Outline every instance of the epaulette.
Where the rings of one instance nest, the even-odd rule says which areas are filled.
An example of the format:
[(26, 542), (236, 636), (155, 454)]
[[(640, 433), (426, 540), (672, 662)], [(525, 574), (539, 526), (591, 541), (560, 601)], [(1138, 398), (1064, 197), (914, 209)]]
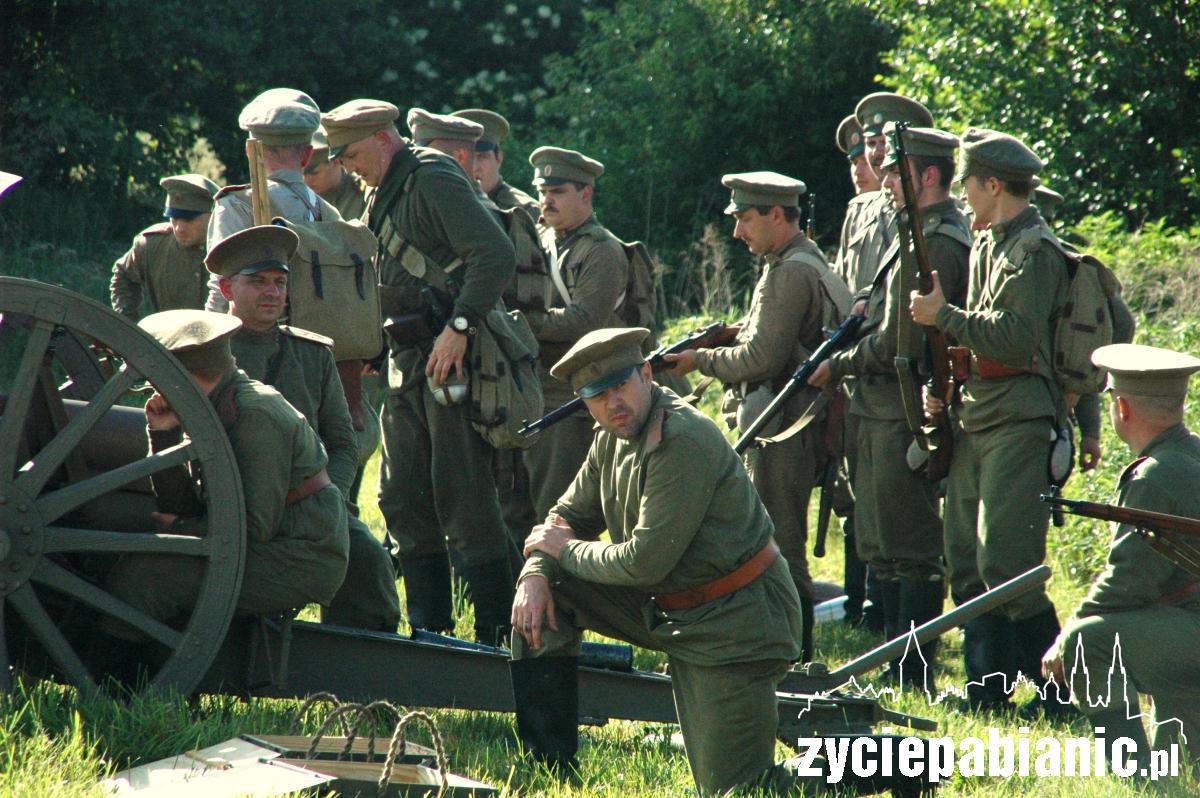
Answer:
[(148, 227), (141, 232), (141, 235), (146, 236), (167, 234), (171, 232), (171, 227), (169, 222), (160, 222)]
[(306, 341), (328, 347), (332, 347), (334, 343), (333, 339), (308, 330), (292, 326), (284, 325), (279, 325), (279, 329), (281, 333), (292, 338)]
[(215, 403), (215, 409), (224, 429), (227, 431), (231, 430), (238, 418), (237, 392), (236, 387), (230, 387), (220, 395)]
[(237, 185), (228, 185), (220, 189), (215, 196), (213, 200), (218, 200), (227, 195), (232, 193), (251, 189), (251, 184), (241, 184)]
[(1120, 476), (1118, 482), (1119, 486), (1123, 485), (1127, 480), (1136, 476), (1137, 470), (1140, 465), (1149, 459), (1149, 454), (1138, 458), (1131, 462), (1124, 470)]

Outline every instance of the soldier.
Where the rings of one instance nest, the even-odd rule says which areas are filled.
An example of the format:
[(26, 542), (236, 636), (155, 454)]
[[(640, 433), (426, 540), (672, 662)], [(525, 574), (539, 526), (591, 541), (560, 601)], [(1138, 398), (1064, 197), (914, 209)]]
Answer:
[[(1022, 142), (1008, 134), (969, 130), (962, 137), (959, 176), (976, 222), (987, 229), (974, 240), (970, 261), (969, 289), (965, 309), (947, 303), (937, 276), (930, 294), (910, 293), (911, 317), (919, 324), (934, 325), (970, 350), (970, 373), (961, 386), (957, 414), (959, 428), (946, 488), (944, 508), (945, 550), (952, 597), (959, 604), (1043, 562), (1049, 509), (1038, 497), (1049, 489), (1048, 464), (1052, 447), (1066, 414), (1066, 400), (1047, 364), (1053, 364), (1055, 309), (1062, 306), (1067, 288), (1067, 267), (1037, 209), (1029, 201), (1032, 177), (1044, 167), (1040, 158)], [(964, 656), (972, 705), (1002, 707), (1008, 699), (998, 679), (983, 681), (990, 674), (1039, 674), (1041, 655), (1060, 632), (1054, 606), (1042, 588), (1016, 598), (997, 611), (972, 620), (964, 628)]]
[[(514, 626), (512, 673), (518, 735), (532, 755), (560, 769), (572, 766), (577, 744), (577, 656), (584, 628), (667, 653), (677, 709), (692, 773), (701, 796), (715, 795), (756, 780), (772, 765), (778, 721), (775, 687), (797, 655), (801, 622), (796, 589), (772, 536), (772, 522), (740, 462), (717, 427), (701, 413), (654, 383), (640, 347), (650, 332), (644, 328), (600, 329), (583, 336), (551, 370), (556, 378), (568, 381), (601, 428), (573, 484), (526, 540), (526, 557), (511, 615)], [(607, 528), (612, 543), (596, 539)]]
[[(543, 145), (530, 154), (542, 213), (542, 248), (549, 252), (552, 287), (548, 308), (541, 313), (531, 309), (526, 315), (540, 346), (539, 369), (547, 408), (553, 408), (572, 399), (570, 388), (552, 378), (549, 367), (589, 331), (620, 325), (630, 264), (620, 241), (597, 220), (592, 207), (596, 181), (604, 172), (603, 164), (576, 151)], [(585, 458), (593, 437), (593, 421), (582, 411), (544, 430), (535, 444), (522, 453), (529, 475), (535, 516), (541, 519), (568, 487)]]
[[(228, 434), (246, 497), (246, 552), (244, 574), (235, 609), (241, 613), (265, 614), (282, 612), (312, 603), (329, 604), (344, 579), (347, 560), (346, 508), (343, 496), (333, 484), (326, 469), (328, 459), (321, 442), (304, 418), (273, 389), (252, 380), (237, 368), (230, 349), (230, 339), (243, 323), (235, 317), (198, 310), (174, 310), (149, 315), (138, 324), (175, 355), (210, 399)], [(110, 593), (156, 619), (166, 621), (191, 610), (205, 572), (196, 559), (178, 555), (135, 554), (123, 556), (109, 574)], [(162, 531), (204, 534), (203, 475), (196, 480), (185, 464), (155, 473), (151, 479), (160, 512), (157, 520)], [(159, 393), (153, 394), (145, 406), (151, 452), (160, 452), (180, 444), (184, 435), (178, 417)]]
[[(803, 182), (771, 171), (724, 175), (721, 183), (732, 191), (725, 213), (736, 218), (733, 237), (744, 242), (751, 253), (759, 257), (761, 272), (748, 313), (732, 346), (713, 349), (686, 350), (666, 357), (679, 375), (695, 371), (721, 380), (728, 387), (721, 408), (742, 430), (757, 418), (780, 386), (822, 341), (824, 326), (835, 326), (849, 310), (850, 296), (844, 284), (831, 272), (819, 248), (800, 230), (799, 196), (807, 190)], [(774, 523), (775, 535), (799, 592), (803, 616), (802, 660), (809, 661), (813, 656), (814, 593), (806, 556), (808, 502), (826, 456), (821, 441), (823, 415), (796, 437), (746, 453), (746, 468)], [(778, 416), (774, 432), (790, 426), (813, 401), (813, 392), (798, 392)]]
[[(220, 276), (221, 293), (229, 303), (231, 314), (244, 322), (231, 341), (231, 349), (238, 365), (248, 376), (276, 389), (302, 414), (321, 439), (329, 459), (328, 472), (333, 483), (347, 498), (360, 461), (354, 432), (331, 350), (332, 340), (307, 331), (277, 324), (287, 302), (288, 261), (299, 243), (295, 233), (281, 226), (250, 227), (223, 240), (209, 255), (205, 263), (211, 272)], [(389, 555), (362, 521), (351, 515), (349, 519), (349, 561), (345, 581), (331, 602), (322, 609), (322, 622), (395, 633), (400, 617), (395, 574)]]
[[(312, 139), (320, 122), (320, 110), (308, 94), (291, 89), (278, 88), (266, 91), (256, 97), (239, 114), (239, 127), (249, 132), (249, 138), (262, 142), (263, 159), (266, 170), (271, 217), (280, 216), (292, 221), (330, 221), (342, 218), (336, 209), (305, 184), (303, 172), (313, 153)], [(212, 249), (225, 237), (254, 225), (252, 199), (249, 185), (228, 186), (217, 195), (215, 208), (208, 227), (208, 249)], [(209, 279), (208, 309), (224, 313), (228, 305), (220, 292), (217, 276)], [(252, 151), (249, 139), (245, 147), (248, 157)]]
[(114, 310), (136, 321), (140, 315), (144, 290), (154, 311), (203, 308), (207, 294), (206, 275), (203, 265), (206, 249), (205, 234), (218, 186), (198, 173), (161, 178), (159, 185), (168, 192), (163, 216), (169, 221), (150, 226), (138, 234), (129, 250), (114, 263), (110, 287), (110, 299)]
[[(1153, 702), (1153, 750), (1163, 750), (1185, 737), (1194, 763), (1200, 756), (1200, 650), (1200, 586), (1195, 575), (1163, 556), (1128, 525), (1117, 526), (1105, 569), (1042, 660), (1045, 676), (1070, 687), (1077, 707), (1095, 727), (1103, 727), (1107, 740), (1125, 737), (1135, 741), (1139, 766), (1146, 768), (1149, 756), (1137, 693), (1149, 695)], [(1200, 494), (1180, 487), (1200, 483), (1200, 438), (1183, 424), (1189, 376), (1200, 369), (1199, 358), (1154, 347), (1119, 343), (1097, 349), (1091, 358), (1096, 365), (1108, 369), (1111, 416), (1116, 432), (1138, 456), (1121, 475), (1118, 488), (1119, 506), (1200, 519)], [(1118, 641), (1123, 667), (1113, 662)]]
[(503, 180), (500, 171), (504, 161), (502, 146), (510, 131), (510, 126), (506, 118), (493, 111), (482, 109), (466, 109), (453, 112), (453, 116), (465, 118), (484, 127), (483, 135), (475, 142), (475, 167), (474, 176), (487, 196), (503, 210), (519, 207), (535, 221), (540, 217), (540, 208), (537, 200)]
[(422, 108), (411, 108), (406, 115), (406, 123), (410, 130), (415, 144), (441, 152), (453, 158), (475, 186), (483, 193), (475, 177), (476, 165), (476, 143), (483, 134), (483, 126), (467, 119), (448, 115), (434, 114)]
[[(399, 549), (410, 626), (438, 631), (453, 629), (447, 538), (463, 557), (475, 611), (475, 637), (491, 644), (506, 634), (514, 580), (508, 560), (512, 548), (501, 516), (491, 469), (494, 451), (471, 426), (465, 404), (442, 404), (445, 394), (466, 393), (464, 361), (473, 330), (496, 303), (513, 272), (514, 250), (507, 236), (478, 198), (478, 188), (451, 158), (402, 138), (394, 126), (400, 111), (392, 104), (374, 100), (353, 100), (322, 116), (332, 154), (373, 188), (365, 219), (379, 239), (382, 312), (413, 319), (408, 339), (391, 341), (388, 377), (389, 393), (383, 416), (384, 446), (380, 474), (380, 510)], [(424, 320), (438, 316), (431, 332)]]
[(346, 172), (338, 159), (330, 159), (327, 136), (323, 128), (319, 127), (312, 137), (313, 154), (302, 172), (305, 184), (327, 202), (336, 208), (344, 220), (360, 219), (366, 207), (365, 191), (366, 187), (361, 180)]
[[(860, 456), (853, 484), (858, 552), (880, 583), (885, 637), (891, 638), (940, 614), (943, 601), (942, 528), (935, 483), (910, 467), (907, 455), (913, 440), (894, 360), (899, 353), (915, 364), (925, 357), (924, 337), (907, 317), (905, 282), (912, 282), (918, 266), (906, 231), (902, 231), (885, 253), (867, 297), (866, 316), (858, 342), (822, 363), (808, 382), (818, 387), (852, 374), (857, 385), (848, 411), (855, 417), (856, 449)], [(904, 134), (910, 180), (915, 191), (931, 268), (938, 270), (951, 302), (961, 305), (965, 299), (971, 238), (968, 223), (949, 194), (958, 139), (942, 130), (910, 127)], [(897, 158), (889, 136), (884, 166), (884, 188), (891, 196), (896, 210), (905, 208)], [(899, 671), (906, 681), (932, 687), (930, 676), (914, 655)], [(932, 667), (937, 642), (922, 646), (921, 658)], [(906, 350), (899, 351), (900, 328), (908, 328)]]

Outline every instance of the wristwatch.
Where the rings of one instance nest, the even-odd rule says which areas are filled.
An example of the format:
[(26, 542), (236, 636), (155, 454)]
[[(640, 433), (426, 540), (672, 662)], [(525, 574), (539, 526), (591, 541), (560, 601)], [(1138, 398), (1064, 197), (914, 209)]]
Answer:
[(462, 315), (456, 315), (450, 321), (450, 326), (452, 330), (461, 334), (468, 335), (474, 335), (475, 329), (468, 318)]

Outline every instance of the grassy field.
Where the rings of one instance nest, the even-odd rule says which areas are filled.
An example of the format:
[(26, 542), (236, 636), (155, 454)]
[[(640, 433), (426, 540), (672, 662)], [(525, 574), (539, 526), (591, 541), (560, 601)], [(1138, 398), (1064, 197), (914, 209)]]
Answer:
[[(82, 699), (74, 690), (47, 683), (19, 683), (12, 694), (0, 697), (0, 796), (100, 796), (99, 778), (118, 769), (206, 745), (246, 732), (288, 732), (297, 708), (296, 702), (202, 697), (193, 704), (179, 697), (138, 698), (127, 704), (103, 698)], [(507, 794), (593, 796), (675, 796), (694, 792), (684, 756), (647, 735), (658, 730), (636, 723), (616, 722), (582, 731), (582, 784), (564, 788), (510, 751), (511, 719), (502, 714), (435, 711), (455, 771), (501, 786)], [(1194, 323), (1197, 237), (1159, 229), (1140, 237), (1114, 233), (1102, 218), (1081, 226), (1077, 232), (1118, 268), (1140, 313), (1139, 341), (1200, 352), (1200, 331)], [(82, 245), (87, 236), (82, 226), (55, 245), (37, 244), (0, 221), (0, 232), (11, 246), (0, 247), (0, 272), (62, 283), (97, 299), (105, 298), (109, 265), (128, 243), (120, 240), (100, 247)], [(1102, 563), (1108, 534), (1102, 526), (1071, 519), (1064, 528), (1051, 528), (1048, 561), (1056, 573), (1049, 590), (1062, 618), (1071, 612)], [(956, 778), (941, 788), (945, 796), (1035, 795), (1050, 798), (1096, 798), (1144, 793), (1116, 778), (1062, 779), (1018, 777), (1006, 779)], [(886, 701), (890, 707), (937, 720), (941, 734), (956, 738), (984, 733), (989, 725), (1030, 736), (1074, 736), (1087, 730), (1036, 723), (1024, 728), (1014, 718), (967, 715), (910, 693)], [(1076, 475), (1066, 488), (1066, 495), (1107, 502), (1128, 452), (1106, 426), (1103, 463), (1094, 473)], [(817, 627), (818, 658), (836, 666), (876, 643), (868, 634), (834, 624)], [(947, 635), (939, 659), (939, 685), (963, 684), (960, 634)], [(825, 558), (811, 561), (816, 578), (841, 582), (841, 538), (834, 532)], [(363, 493), (365, 516), (378, 536), (382, 526), (370, 489)], [(1200, 795), (1200, 781), (1186, 780), (1166, 788), (1166, 795)], [(662, 657), (651, 652), (637, 652), (641, 667), (661, 665)], [(316, 709), (302, 724), (313, 732), (325, 713)], [(459, 634), (470, 636), (469, 608), (458, 619)], [(698, 319), (676, 320), (672, 331), (684, 330)], [(715, 404), (715, 390), (704, 401), (710, 412)], [(1196, 429), (1196, 402), (1189, 416)], [(365, 484), (372, 485), (376, 460)], [(779, 758), (791, 753), (780, 745)], [(423, 731), (415, 739), (430, 742)]]

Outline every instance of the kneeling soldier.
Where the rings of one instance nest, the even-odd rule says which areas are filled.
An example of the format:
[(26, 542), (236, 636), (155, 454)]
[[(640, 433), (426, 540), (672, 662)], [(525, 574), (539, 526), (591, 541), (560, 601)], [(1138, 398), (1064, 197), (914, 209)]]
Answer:
[[(519, 738), (534, 756), (562, 769), (572, 764), (577, 745), (577, 657), (584, 628), (667, 654), (678, 715), (693, 776), (702, 795), (713, 795), (756, 780), (772, 765), (778, 720), (775, 686), (798, 655), (801, 626), (799, 598), (786, 563), (772, 537), (773, 525), (741, 462), (714, 423), (673, 394), (655, 385), (640, 348), (650, 331), (643, 328), (600, 329), (584, 335), (551, 370), (554, 377), (569, 382), (600, 427), (575, 481), (525, 542), (526, 563), (518, 583), (512, 614), (514, 628), (512, 674)], [(612, 544), (596, 539), (607, 528)]]
[[(1127, 524), (1115, 530), (1106, 568), (1043, 658), (1043, 674), (1063, 685), (1069, 677), (1074, 701), (1095, 727), (1104, 727), (1106, 740), (1128, 737), (1136, 742), (1139, 766), (1146, 767), (1149, 749), (1142, 724), (1137, 692), (1153, 698), (1153, 749), (1162, 750), (1186, 735), (1193, 763), (1200, 757), (1200, 674), (1200, 584), (1195, 576), (1158, 552)], [(1125, 470), (1118, 483), (1119, 506), (1200, 519), (1200, 495), (1184, 486), (1200, 484), (1200, 438), (1183, 424), (1188, 377), (1200, 369), (1200, 358), (1147, 346), (1118, 343), (1095, 350), (1093, 363), (1109, 370), (1112, 426), (1138, 456)], [(1114, 656), (1118, 641), (1124, 667), (1116, 667)]]
[[(346, 571), (348, 545), (345, 501), (326, 471), (328, 459), (317, 435), (299, 413), (275, 390), (251, 379), (238, 370), (230, 350), (230, 339), (242, 324), (235, 317), (198, 310), (177, 310), (151, 314), (139, 324), (176, 356), (211, 401), (228, 435), (243, 484), (246, 510), (246, 552), (244, 574), (235, 610), (249, 614), (277, 613), (311, 603), (328, 604), (341, 585)], [(205, 572), (197, 559), (174, 555), (132, 554), (120, 560), (109, 574), (110, 593), (156, 619), (167, 621), (191, 610)], [(197, 481), (185, 464), (155, 473), (151, 480), (165, 531), (205, 533), (202, 477)], [(159, 393), (153, 394), (145, 407), (151, 452), (160, 452), (181, 443), (183, 434), (178, 417)], [(116, 634), (129, 634), (125, 628), (108, 630)]]

